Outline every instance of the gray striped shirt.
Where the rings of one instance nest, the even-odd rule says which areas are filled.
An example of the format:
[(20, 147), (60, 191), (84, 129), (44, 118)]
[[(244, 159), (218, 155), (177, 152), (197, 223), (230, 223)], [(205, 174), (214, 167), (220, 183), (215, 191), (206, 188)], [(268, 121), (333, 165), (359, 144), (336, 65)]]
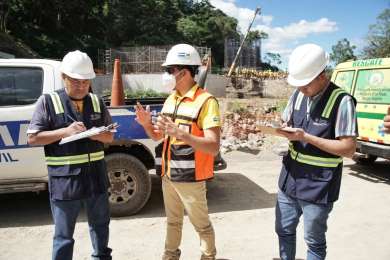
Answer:
[[(350, 96), (344, 96), (341, 101), (337, 113), (336, 123), (335, 130), (335, 134), (336, 138), (341, 137), (353, 136), (354, 137), (358, 136), (357, 129), (356, 124), (357, 126), (357, 118), (355, 106), (353, 101)], [(285, 123), (290, 121), (293, 109), (293, 98), (294, 94), (290, 98), (286, 107), (282, 114), (282, 119)], [(315, 96), (310, 98), (307, 106), (307, 111), (309, 115), (309, 113), (311, 106), (315, 105), (319, 100), (322, 95), (325, 91), (324, 90)], [(299, 91), (298, 89), (294, 91)]]

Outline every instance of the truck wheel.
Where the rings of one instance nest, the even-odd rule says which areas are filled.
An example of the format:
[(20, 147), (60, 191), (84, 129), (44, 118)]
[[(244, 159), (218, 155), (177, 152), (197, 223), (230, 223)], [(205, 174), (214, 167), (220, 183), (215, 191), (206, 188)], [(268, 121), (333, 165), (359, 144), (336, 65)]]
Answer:
[(109, 194), (109, 199), (111, 215), (116, 217), (132, 215), (141, 210), (148, 200), (151, 193), (151, 180), (148, 171), (141, 161), (131, 155), (123, 153), (114, 153), (106, 156), (105, 158), (107, 165), (107, 173), (110, 181)]
[(364, 165), (369, 165), (374, 163), (377, 158), (378, 157), (373, 155), (367, 154), (355, 154), (352, 158), (356, 163)]

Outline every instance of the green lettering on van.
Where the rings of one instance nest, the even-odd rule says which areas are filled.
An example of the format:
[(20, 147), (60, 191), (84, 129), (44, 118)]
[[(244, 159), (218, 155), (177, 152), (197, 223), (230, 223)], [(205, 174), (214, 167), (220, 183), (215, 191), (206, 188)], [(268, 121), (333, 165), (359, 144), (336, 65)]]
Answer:
[(379, 59), (360, 60), (354, 61), (352, 65), (352, 67), (366, 67), (373, 66), (382, 65), (383, 59), (379, 58)]

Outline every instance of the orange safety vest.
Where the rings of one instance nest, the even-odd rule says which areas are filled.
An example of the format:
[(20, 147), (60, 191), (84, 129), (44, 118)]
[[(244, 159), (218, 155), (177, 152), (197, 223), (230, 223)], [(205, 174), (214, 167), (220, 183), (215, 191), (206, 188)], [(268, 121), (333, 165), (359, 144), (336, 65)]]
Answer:
[[(167, 175), (172, 181), (185, 182), (192, 182), (210, 179), (214, 176), (213, 170), (214, 156), (204, 152), (195, 150), (189, 145), (173, 137), (165, 136), (164, 140), (160, 145), (156, 147), (156, 166), (160, 168), (160, 159), (161, 161), (161, 168), (157, 172), (161, 169), (161, 176)], [(201, 109), (209, 98), (214, 98), (211, 94), (198, 87), (196, 91), (193, 99), (186, 97), (179, 99), (174, 93), (169, 96), (165, 102), (161, 113), (171, 118), (179, 128), (188, 131), (191, 135), (203, 137), (205, 132), (199, 127), (197, 123)]]

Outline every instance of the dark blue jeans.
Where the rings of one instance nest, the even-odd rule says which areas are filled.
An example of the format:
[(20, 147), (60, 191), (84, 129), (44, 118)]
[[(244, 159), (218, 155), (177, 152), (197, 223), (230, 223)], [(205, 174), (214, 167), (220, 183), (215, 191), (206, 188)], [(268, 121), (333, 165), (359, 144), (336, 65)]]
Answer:
[(316, 204), (292, 198), (279, 190), (276, 208), (276, 232), (279, 238), (279, 248), (280, 258), (283, 260), (295, 260), (296, 244), (296, 228), (299, 222), (299, 218), (303, 213), (304, 229), (304, 238), (308, 247), (307, 252), (307, 260), (321, 260), (326, 258), (326, 238), (325, 234), (327, 230), (327, 220), (333, 206), (333, 203), (325, 204)]
[(82, 206), (84, 205), (87, 215), (91, 240), (94, 251), (92, 255), (92, 259), (101, 260), (111, 260), (111, 250), (108, 246), (109, 232), (109, 226), (110, 218), (109, 213), (108, 194), (104, 193), (82, 200), (50, 200), (51, 207), (55, 228), (55, 232), (53, 240), (53, 251), (52, 260), (71, 260), (73, 256), (73, 251), (74, 241), (73, 237), (76, 221)]

